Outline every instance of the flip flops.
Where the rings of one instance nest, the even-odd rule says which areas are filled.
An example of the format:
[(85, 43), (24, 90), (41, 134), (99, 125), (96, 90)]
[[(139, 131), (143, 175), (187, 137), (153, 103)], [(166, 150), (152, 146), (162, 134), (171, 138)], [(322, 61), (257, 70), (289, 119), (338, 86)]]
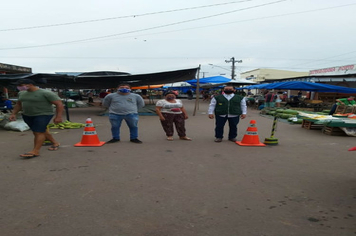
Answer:
[(56, 145), (51, 145), (48, 149), (48, 150), (53, 151), (59, 150), (58, 149), (60, 145), (60, 144)]
[(50, 142), (45, 141), (42, 145), (43, 146), (49, 146), (54, 145)]
[(20, 157), (28, 158), (32, 158), (40, 156), (32, 153), (23, 153), (25, 154), (21, 154)]
[(191, 141), (192, 139), (188, 137), (184, 136), (186, 137), (180, 137), (181, 140)]

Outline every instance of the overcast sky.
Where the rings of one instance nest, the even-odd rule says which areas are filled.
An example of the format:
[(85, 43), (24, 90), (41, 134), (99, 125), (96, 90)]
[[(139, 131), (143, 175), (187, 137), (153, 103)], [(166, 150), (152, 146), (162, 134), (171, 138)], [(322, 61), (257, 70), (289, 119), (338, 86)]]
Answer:
[(206, 77), (224, 74), (230, 78), (231, 63), (224, 62), (233, 57), (244, 62), (236, 64), (238, 73), (258, 68), (270, 68), (299, 71), (352, 64), (356, 64), (356, 51), (355, 47), (356, 37), (355, 24), (356, 0), (242, 0), (238, 1), (226, 0), (182, 0), (178, 1), (158, 0), (64, 0), (59, 1), (37, 0), (14, 0), (1, 2), (0, 27), (0, 63), (31, 67), (35, 73), (72, 72), (82, 72), (103, 70), (122, 71), (138, 74), (192, 68), (200, 66)]

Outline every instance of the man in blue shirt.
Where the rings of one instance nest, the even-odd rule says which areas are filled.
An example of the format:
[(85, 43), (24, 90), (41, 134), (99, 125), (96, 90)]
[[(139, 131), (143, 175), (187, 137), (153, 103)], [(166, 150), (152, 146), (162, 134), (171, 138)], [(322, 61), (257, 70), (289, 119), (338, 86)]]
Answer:
[(105, 143), (115, 143), (120, 141), (120, 129), (122, 120), (125, 120), (129, 128), (130, 132), (130, 141), (134, 143), (143, 143), (138, 138), (138, 119), (139, 121), (138, 110), (145, 106), (144, 101), (141, 96), (137, 94), (131, 93), (130, 85), (126, 84), (119, 84), (117, 93), (111, 93), (106, 96), (105, 97), (102, 103), (103, 107), (108, 107), (109, 111), (109, 118), (111, 125), (112, 139)]

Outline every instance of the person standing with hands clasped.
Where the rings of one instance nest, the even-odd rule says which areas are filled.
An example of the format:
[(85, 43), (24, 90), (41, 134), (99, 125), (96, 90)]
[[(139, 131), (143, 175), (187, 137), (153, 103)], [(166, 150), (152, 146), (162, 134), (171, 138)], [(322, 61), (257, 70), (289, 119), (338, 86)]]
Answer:
[(111, 93), (106, 96), (105, 97), (102, 103), (103, 107), (108, 107), (109, 111), (109, 118), (111, 125), (112, 139), (105, 143), (115, 143), (120, 141), (120, 129), (122, 120), (125, 120), (129, 128), (130, 132), (130, 141), (139, 144), (143, 142), (138, 139), (138, 119), (139, 121), (138, 110), (145, 106), (144, 101), (140, 95), (131, 93), (130, 84), (119, 84), (117, 93)]
[(47, 90), (38, 88), (35, 84), (35, 82), (29, 79), (23, 79), (16, 82), (18, 91), (20, 91), (18, 100), (9, 118), (11, 121), (15, 121), (17, 113), (22, 110), (23, 112), (22, 116), (24, 121), (31, 129), (34, 135), (34, 148), (30, 151), (20, 155), (21, 157), (30, 158), (39, 156), (40, 150), (45, 140), (49, 140), (52, 144), (47, 150), (54, 151), (58, 150), (60, 144), (57, 142), (49, 132), (47, 128), (48, 123), (49, 123), (54, 115), (54, 110), (52, 104), (56, 106), (55, 116), (53, 122), (58, 123), (62, 123), (63, 103), (57, 94)]
[(236, 142), (237, 132), (237, 126), (241, 117), (242, 120), (246, 117), (247, 111), (246, 101), (244, 97), (234, 94), (236, 90), (235, 90), (233, 86), (225, 86), (223, 89), (223, 94), (215, 96), (211, 101), (209, 107), (208, 113), (210, 119), (215, 119), (215, 142), (222, 142), (225, 124), (227, 120), (229, 123), (229, 132), (228, 137), (229, 141)]
[(166, 134), (168, 141), (173, 141), (173, 137), (174, 131), (173, 125), (174, 123), (179, 137), (182, 141), (183, 140), (191, 141), (191, 138), (187, 137), (185, 127), (185, 121), (188, 117), (187, 113), (180, 99), (176, 99), (176, 94), (172, 92), (165, 93), (165, 99), (157, 101), (156, 106), (156, 112), (161, 122), (162, 127)]

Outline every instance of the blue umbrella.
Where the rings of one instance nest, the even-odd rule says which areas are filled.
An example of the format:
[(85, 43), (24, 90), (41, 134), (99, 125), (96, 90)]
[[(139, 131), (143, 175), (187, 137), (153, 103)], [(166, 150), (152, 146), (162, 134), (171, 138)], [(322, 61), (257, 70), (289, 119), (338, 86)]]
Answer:
[(267, 84), (267, 85), (262, 88), (267, 89), (274, 89), (278, 90), (282, 89), (289, 90), (298, 90), (307, 91), (324, 92), (328, 92), (349, 93), (355, 93), (356, 95), (356, 89), (352, 88), (345, 87), (326, 84), (308, 82), (296, 81), (289, 81), (287, 82), (283, 82)]
[[(212, 77), (208, 77), (199, 79), (199, 83), (202, 84), (219, 84), (229, 82), (231, 79), (221, 76), (214, 76)], [(192, 80), (184, 81), (186, 82), (195, 86), (196, 86), (198, 80), (194, 79)]]
[(263, 84), (247, 86), (238, 89), (270, 89), (283, 90), (281, 89), (288, 90), (298, 90), (305, 91), (324, 92), (330, 92), (347, 93), (351, 93), (356, 94), (356, 89), (352, 88), (345, 87), (326, 84), (318, 83), (307, 82), (297, 81), (290, 81), (286, 82), (268, 83)]

